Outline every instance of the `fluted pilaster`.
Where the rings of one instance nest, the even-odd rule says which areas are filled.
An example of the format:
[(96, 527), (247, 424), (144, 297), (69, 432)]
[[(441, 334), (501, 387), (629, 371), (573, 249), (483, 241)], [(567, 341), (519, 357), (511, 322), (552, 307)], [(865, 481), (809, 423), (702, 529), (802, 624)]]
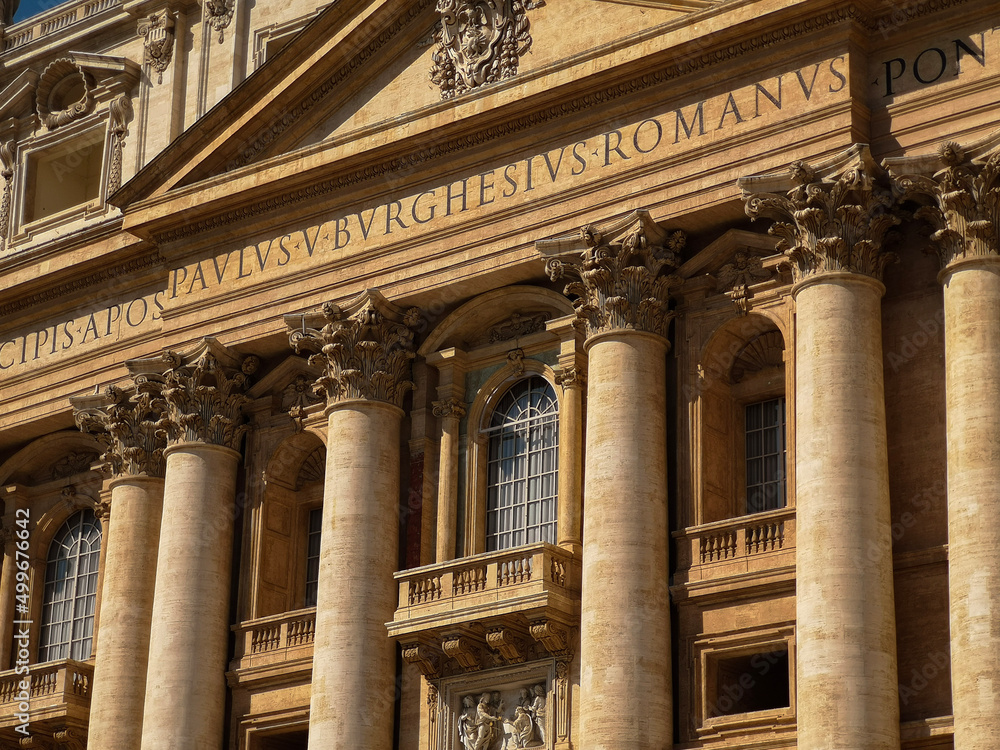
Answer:
[(798, 746), (804, 750), (896, 750), (900, 745), (887, 453), (880, 313), (883, 269), (892, 258), (883, 245), (887, 231), (899, 221), (891, 212), (894, 203), (886, 174), (873, 162), (866, 146), (858, 146), (815, 168), (799, 161), (789, 173), (740, 179), (749, 216), (774, 219), (769, 232), (779, 238), (777, 249), (788, 257), (795, 275), (796, 469), (797, 542), (796, 559), (796, 679)]
[(896, 177), (901, 199), (921, 204), (915, 215), (928, 221), (935, 230), (932, 237), (940, 256), (944, 289), (950, 625), (952, 696), (956, 749), (981, 750), (992, 747), (1000, 733), (1000, 604), (992, 594), (1000, 585), (1000, 534), (995, 519), (1000, 507), (996, 493), (1000, 483), (1000, 465), (996, 448), (1000, 437), (1000, 267), (1000, 142), (994, 137), (965, 148), (953, 143), (944, 143), (935, 155), (887, 160), (887, 166)]
[[(675, 314), (670, 310), (669, 289), (677, 280), (671, 273), (679, 263), (685, 236), (664, 231), (644, 212), (636, 212), (616, 222), (538, 244), (551, 279), (574, 278), (565, 288), (587, 330), (587, 398), (581, 617), (580, 743), (583, 750), (601, 750), (626, 744), (640, 750), (669, 748), (673, 738), (668, 575), (667, 453), (666, 434), (666, 362), (668, 325)], [(582, 372), (565, 370), (561, 381), (571, 400)], [(566, 418), (578, 414), (571, 405)]]
[(403, 398), (410, 386), (409, 371), (417, 312), (400, 310), (375, 290), (367, 290), (342, 308), (328, 302), (320, 315), (287, 316), (291, 346), (297, 351), (313, 351), (310, 361), (324, 369), (315, 387), (327, 400), (328, 428), (328, 458), (324, 500), (310, 714), (309, 747), (316, 750), (392, 747), (395, 691), (395, 649), (384, 628), (394, 615), (397, 593), (393, 578), (398, 554), (400, 430)]

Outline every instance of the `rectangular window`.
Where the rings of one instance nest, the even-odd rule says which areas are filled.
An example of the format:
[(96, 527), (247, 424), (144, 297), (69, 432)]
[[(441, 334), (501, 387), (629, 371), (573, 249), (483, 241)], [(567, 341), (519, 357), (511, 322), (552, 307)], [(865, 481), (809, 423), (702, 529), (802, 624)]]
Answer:
[(710, 676), (711, 693), (708, 717), (717, 717), (790, 707), (789, 657), (787, 647), (782, 647), (777, 650), (739, 655), (710, 660), (710, 665), (715, 668)]
[(100, 198), (105, 136), (103, 129), (96, 129), (76, 136), (68, 140), (48, 147), (29, 156), (27, 167), (27, 196), (24, 219), (26, 223), (44, 219), (66, 210), (96, 201)]
[(746, 406), (745, 415), (746, 508), (746, 512), (750, 514), (784, 507), (786, 503), (786, 435), (785, 400), (784, 396)]
[(322, 523), (322, 508), (310, 510), (307, 543), (306, 575), (305, 590), (305, 607), (316, 606), (319, 574), (320, 546)]

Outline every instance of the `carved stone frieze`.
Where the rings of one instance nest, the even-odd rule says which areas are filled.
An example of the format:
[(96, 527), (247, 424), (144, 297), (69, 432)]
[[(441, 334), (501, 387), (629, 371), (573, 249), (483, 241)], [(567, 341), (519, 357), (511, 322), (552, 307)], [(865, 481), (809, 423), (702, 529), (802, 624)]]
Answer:
[(205, 22), (218, 33), (218, 39), (219, 43), (224, 42), (224, 33), (232, 21), (234, 14), (235, 4), (235, 0), (205, 0), (204, 5)]
[(733, 302), (739, 316), (746, 316), (749, 312), (753, 295), (749, 287), (754, 284), (767, 280), (772, 276), (771, 272), (763, 267), (761, 257), (741, 250), (735, 253), (732, 262), (721, 267), (716, 275), (718, 283), (718, 290), (727, 294)]
[(109, 129), (111, 136), (111, 154), (107, 184), (107, 190), (108, 194), (115, 192), (120, 188), (122, 180), (122, 163), (125, 140), (128, 134), (128, 125), (131, 121), (133, 116), (133, 109), (129, 95), (121, 94), (109, 103)]
[(2, 197), (0, 197), (0, 251), (2, 251), (9, 235), (10, 227), (11, 204), (15, 170), (15, 145), (13, 141), (0, 142), (0, 175), (3, 179)]
[(174, 13), (168, 10), (162, 10), (138, 21), (137, 32), (143, 39), (144, 53), (144, 65), (149, 69), (157, 73), (157, 82), (162, 84), (163, 74), (169, 65), (172, 58), (174, 43)]
[(466, 410), (465, 405), (462, 401), (453, 398), (450, 399), (433, 402), (433, 412), (434, 416), (440, 419), (448, 418), (461, 419), (466, 415)]
[(208, 443), (238, 450), (243, 436), (249, 429), (242, 409), (249, 399), (245, 394), (249, 379), (259, 366), (258, 357), (239, 355), (208, 337), (194, 351), (184, 355), (169, 351), (156, 358), (132, 360), (126, 363), (138, 388), (159, 382), (167, 409), (164, 425), (169, 444), (192, 442)]
[(437, 0), (437, 10), (442, 16), (435, 34), (436, 48), (432, 57), (431, 81), (440, 87), (443, 99), (448, 99), (484, 85), (513, 77), (517, 72), (519, 58), (529, 50), (532, 42), (527, 10), (536, 6), (522, 0)]
[(415, 309), (404, 311), (389, 302), (376, 290), (367, 290), (342, 308), (330, 302), (322, 306), (326, 324), (320, 329), (306, 327), (306, 316), (302, 316), (301, 328), (292, 328), (289, 342), (298, 354), (305, 350), (313, 352), (308, 363), (322, 365), (325, 373), (316, 380), (316, 390), (326, 397), (329, 405), (351, 399), (380, 401), (401, 407), (404, 394), (413, 386), (409, 379), (410, 360), (414, 355), (414, 328), (419, 321), (419, 312)]
[(462, 710), (456, 722), (460, 745), (463, 750), (506, 750), (510, 748), (547, 747), (548, 692), (544, 683), (522, 687), (515, 696), (507, 690), (507, 696), (514, 705), (508, 706), (502, 690), (487, 690), (466, 695), (462, 698)]
[[(645, 212), (635, 212), (624, 227), (609, 236), (591, 225), (580, 230), (581, 248), (578, 261), (567, 261), (557, 257), (550, 257), (546, 263), (547, 273), (554, 282), (571, 274), (580, 280), (568, 283), (564, 293), (574, 298), (577, 315), (586, 323), (588, 336), (619, 330), (634, 330), (654, 333), (665, 337), (674, 314), (669, 308), (669, 288), (680, 283), (680, 278), (671, 273), (679, 264), (686, 237), (681, 231), (666, 233), (654, 223)], [(565, 241), (554, 240), (552, 252), (559, 253)], [(550, 243), (538, 243), (543, 253)]]
[(79, 430), (94, 434), (104, 449), (101, 459), (105, 462), (106, 470), (116, 476), (144, 476), (163, 477), (165, 468), (163, 454), (167, 436), (167, 405), (162, 395), (162, 382), (146, 380), (130, 391), (111, 386), (102, 395), (71, 398), (75, 410), (74, 417)]
[(544, 329), (546, 321), (550, 318), (549, 313), (524, 314), (515, 313), (509, 318), (489, 328), (487, 333), (489, 344), (513, 339), (531, 334)]
[(801, 161), (794, 162), (787, 177), (767, 176), (742, 178), (740, 182), (747, 215), (754, 219), (763, 217), (774, 220), (768, 232), (779, 239), (775, 248), (789, 259), (795, 281), (830, 272), (857, 273), (881, 280), (885, 266), (896, 258), (885, 249), (886, 234), (901, 220), (893, 213), (895, 201), (887, 174), (873, 160), (867, 146), (856, 145), (833, 160), (815, 168)]
[[(35, 94), (36, 100), (36, 112), (43, 125), (49, 130), (54, 130), (84, 116), (90, 112), (94, 102), (92, 90), (93, 83), (83, 69), (72, 60), (67, 58), (60, 58), (49, 64), (40, 76)], [(78, 99), (66, 100), (60, 92), (79, 91)]]
[(974, 148), (967, 150), (954, 142), (941, 144), (937, 154), (927, 157), (892, 159), (885, 160), (890, 172), (895, 178), (900, 198), (922, 204), (914, 215), (929, 222), (935, 231), (932, 236), (938, 251), (942, 267), (964, 258), (996, 256), (1000, 253), (1000, 144), (987, 143), (988, 149)]

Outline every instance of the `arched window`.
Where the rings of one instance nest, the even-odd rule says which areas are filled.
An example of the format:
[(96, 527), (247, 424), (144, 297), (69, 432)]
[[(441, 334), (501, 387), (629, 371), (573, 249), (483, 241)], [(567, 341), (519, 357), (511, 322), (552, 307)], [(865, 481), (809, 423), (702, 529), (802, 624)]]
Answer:
[(85, 661), (91, 654), (102, 531), (93, 511), (88, 509), (78, 512), (68, 519), (55, 536), (49, 547), (43, 598), (43, 614), (39, 658), (41, 662), (70, 658)]
[(542, 377), (534, 376), (515, 383), (500, 400), (493, 414), (488, 431), (488, 478), (486, 538), (487, 551), (501, 550), (542, 541), (556, 543), (556, 527), (558, 451), (558, 403), (552, 386)]

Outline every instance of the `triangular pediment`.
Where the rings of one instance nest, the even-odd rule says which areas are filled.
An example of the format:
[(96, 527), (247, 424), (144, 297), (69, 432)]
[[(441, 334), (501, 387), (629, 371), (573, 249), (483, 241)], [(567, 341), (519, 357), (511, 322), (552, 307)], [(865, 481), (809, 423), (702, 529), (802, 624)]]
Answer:
[[(462, 75), (442, 63), (445, 25), (435, 0), (385, 0), (374, 4), (341, 0), (322, 11), (298, 35), (151, 162), (111, 199), (122, 208), (201, 185), (246, 180), (250, 185), (263, 167), (275, 166), (279, 175), (307, 182), (302, 168), (323, 171), (336, 162), (340, 171), (367, 162), (409, 159), (414, 152), (433, 149), (446, 138), (462, 138), (474, 121), (514, 117), (531, 106), (525, 95), (526, 83), (540, 100), (551, 96), (547, 78), (555, 75), (562, 84), (583, 90), (583, 82), (556, 70), (589, 55), (615, 60), (622, 41), (621, 28), (634, 28), (638, 37), (691, 16), (692, 5), (682, 12), (664, 5), (659, 10), (592, 0), (565, 0), (559, 3), (530, 0), (497, 0), (489, 5), (520, 8), (509, 42), (517, 47), (515, 71), (504, 78), (495, 59), (490, 73), (468, 69), (466, 79), (486, 78), (479, 88), (469, 89), (453, 83)], [(281, 166), (286, 155), (288, 164), (295, 163), (295, 174)]]

